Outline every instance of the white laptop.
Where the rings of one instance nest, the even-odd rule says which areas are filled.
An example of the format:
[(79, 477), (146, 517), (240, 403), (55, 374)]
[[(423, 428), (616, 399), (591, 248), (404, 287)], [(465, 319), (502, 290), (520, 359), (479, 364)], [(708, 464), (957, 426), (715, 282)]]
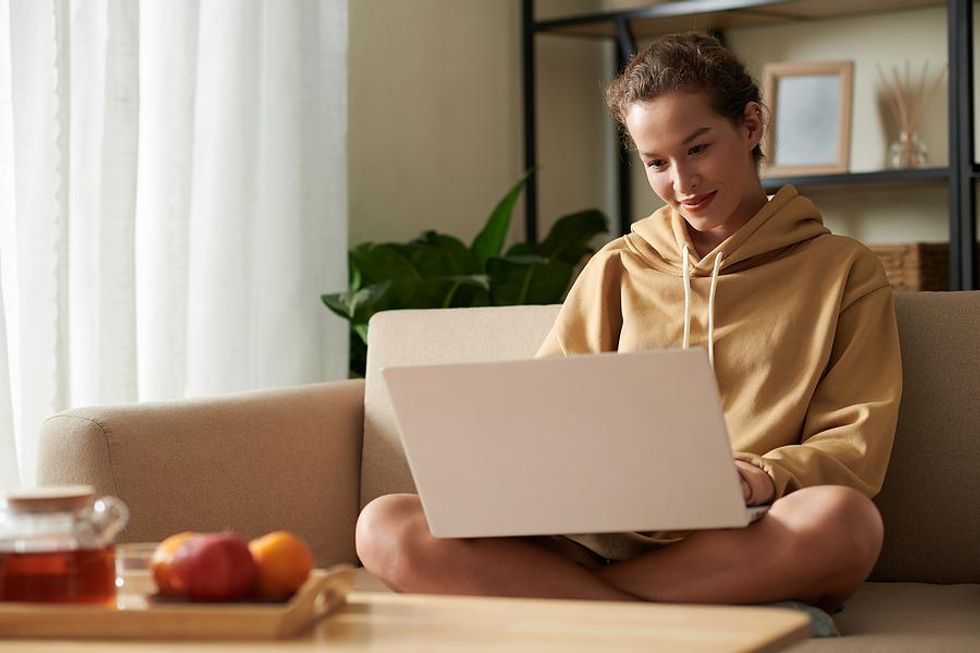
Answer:
[(567, 357), (383, 368), (381, 372), (388, 389), (407, 458), (430, 528), (434, 536), (454, 538), (745, 527), (770, 506), (746, 508), (725, 425), (716, 383), (703, 348), (578, 355)]

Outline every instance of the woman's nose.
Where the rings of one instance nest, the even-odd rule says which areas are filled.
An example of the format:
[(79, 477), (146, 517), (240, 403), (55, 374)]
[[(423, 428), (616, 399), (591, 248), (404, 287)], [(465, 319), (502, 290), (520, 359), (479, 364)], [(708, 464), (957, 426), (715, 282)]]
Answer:
[(700, 178), (696, 171), (690, 167), (674, 166), (674, 179), (673, 181), (675, 193), (684, 196), (692, 195), (697, 189), (700, 182)]

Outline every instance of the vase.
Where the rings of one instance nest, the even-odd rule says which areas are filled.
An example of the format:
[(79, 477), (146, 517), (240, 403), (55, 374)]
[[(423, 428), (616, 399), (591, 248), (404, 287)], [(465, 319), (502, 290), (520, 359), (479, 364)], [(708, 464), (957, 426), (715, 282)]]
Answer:
[(897, 140), (892, 142), (888, 150), (888, 166), (893, 169), (900, 168), (913, 168), (924, 167), (927, 163), (927, 150), (925, 146), (917, 132), (901, 131)]

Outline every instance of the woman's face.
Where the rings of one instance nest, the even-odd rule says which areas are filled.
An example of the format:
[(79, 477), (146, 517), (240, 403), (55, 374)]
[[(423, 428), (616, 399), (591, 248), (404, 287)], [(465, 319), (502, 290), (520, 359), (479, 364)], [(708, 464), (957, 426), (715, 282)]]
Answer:
[(673, 92), (646, 102), (632, 104), (626, 119), (626, 126), (637, 148), (651, 188), (666, 203), (680, 212), (692, 228), (700, 232), (731, 233), (758, 211), (758, 195), (761, 190), (752, 154), (762, 135), (761, 107), (753, 101), (746, 104), (744, 123), (738, 128), (727, 118), (714, 112), (702, 94)]

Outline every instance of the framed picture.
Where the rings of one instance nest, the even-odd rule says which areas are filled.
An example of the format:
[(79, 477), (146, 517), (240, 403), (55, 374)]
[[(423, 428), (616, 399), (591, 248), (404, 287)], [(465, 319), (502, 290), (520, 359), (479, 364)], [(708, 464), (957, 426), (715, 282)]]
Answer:
[(799, 62), (767, 64), (764, 68), (764, 97), (770, 111), (770, 117), (765, 146), (766, 159), (761, 173), (766, 176), (775, 176), (848, 172), (849, 165), (850, 131), (852, 94), (853, 61), (833, 62)]

